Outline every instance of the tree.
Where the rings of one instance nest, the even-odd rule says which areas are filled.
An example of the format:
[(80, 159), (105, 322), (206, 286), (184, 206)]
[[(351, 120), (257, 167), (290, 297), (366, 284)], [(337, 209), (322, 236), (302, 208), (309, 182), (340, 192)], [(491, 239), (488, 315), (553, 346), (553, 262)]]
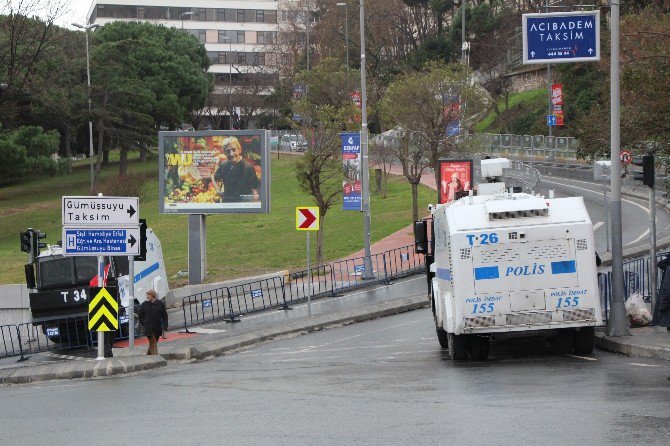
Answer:
[[(53, 22), (64, 10), (65, 0), (55, 0), (40, 2), (36, 0), (13, 1), (5, 0), (0, 5), (0, 111), (0, 123), (4, 129), (12, 129), (24, 123), (29, 117), (30, 100), (37, 75), (37, 67), (45, 54), (58, 50), (56, 43), (60, 35), (59, 29)], [(39, 11), (45, 19), (40, 21), (36, 16)]]
[[(447, 157), (461, 148), (461, 141), (455, 133), (447, 130), (455, 128), (458, 122), (462, 130), (473, 124), (488, 110), (491, 101), (485, 90), (473, 81), (472, 73), (467, 68), (460, 64), (445, 65), (437, 62), (429, 62), (422, 71), (409, 73), (392, 83), (389, 87), (380, 106), (382, 113), (389, 127), (398, 126), (399, 144), (395, 147), (396, 155), (402, 164), (403, 174), (412, 187), (413, 209), (413, 219), (418, 220), (418, 186), (422, 174), (428, 167), (435, 166), (440, 158)], [(439, 173), (436, 168), (435, 173), (437, 184)]]
[(336, 59), (328, 58), (323, 60), (310, 71), (303, 71), (296, 76), (296, 82), (305, 85), (307, 89), (305, 96), (292, 100), (293, 111), (302, 118), (296, 126), (306, 138), (308, 142), (308, 148), (301, 159), (296, 164), (296, 175), (302, 189), (314, 198), (315, 204), (319, 207), (320, 217), (320, 225), (317, 237), (317, 248), (316, 259), (317, 265), (323, 265), (323, 247), (325, 217), (329, 210), (339, 199), (342, 192), (342, 167), (340, 155), (339, 132), (356, 127), (354, 116), (360, 113), (343, 87), (346, 80), (346, 72)]
[[(155, 141), (157, 132), (161, 127), (174, 128), (185, 122), (192, 111), (203, 107), (211, 86), (211, 77), (206, 71), (210, 63), (203, 45), (194, 37), (178, 29), (138, 22), (113, 22), (102, 27), (93, 34), (92, 73), (94, 88), (95, 108), (94, 113), (99, 126), (98, 148), (102, 147), (106, 136), (110, 136), (118, 145), (121, 152), (119, 171), (121, 175), (126, 174), (128, 150), (144, 147), (149, 141)], [(100, 163), (101, 151), (99, 149), (98, 158)]]

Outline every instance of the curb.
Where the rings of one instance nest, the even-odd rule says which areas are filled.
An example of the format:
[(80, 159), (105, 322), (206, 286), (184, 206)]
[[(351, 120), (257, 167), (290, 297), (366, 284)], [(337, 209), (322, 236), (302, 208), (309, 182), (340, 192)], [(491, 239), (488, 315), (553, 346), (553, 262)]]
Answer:
[(101, 361), (78, 361), (21, 367), (5, 370), (0, 370), (0, 384), (20, 384), (62, 379), (70, 379), (104, 377), (131, 373), (166, 366), (168, 362), (161, 356), (129, 356), (123, 357), (106, 359)]
[(208, 342), (197, 346), (171, 349), (161, 354), (166, 360), (175, 361), (183, 361), (200, 360), (214, 356), (220, 356), (250, 346), (258, 344), (283, 336), (308, 333), (338, 326), (360, 322), (428, 307), (430, 303), (424, 294), (407, 298), (352, 310), (348, 310), (333, 314), (308, 318), (304, 320), (269, 328), (252, 333), (243, 334), (227, 339)]
[(628, 336), (615, 338), (606, 336), (604, 333), (596, 333), (594, 340), (596, 347), (600, 349), (633, 357), (657, 358), (659, 359), (670, 360), (670, 348), (642, 345), (631, 342), (634, 337)]

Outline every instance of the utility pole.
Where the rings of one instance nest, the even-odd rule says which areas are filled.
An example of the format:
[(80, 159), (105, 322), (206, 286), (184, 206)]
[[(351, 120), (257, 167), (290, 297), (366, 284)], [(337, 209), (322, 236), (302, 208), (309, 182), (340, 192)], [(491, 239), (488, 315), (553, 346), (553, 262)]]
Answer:
[(361, 135), (360, 139), (362, 160), (361, 164), (362, 172), (362, 203), (364, 218), (364, 268), (363, 279), (370, 279), (374, 277), (371, 259), (370, 236), (371, 229), (370, 218), (370, 203), (369, 180), (368, 155), (368, 130), (367, 117), (366, 70), (365, 22), (365, 13), (364, 0), (360, 0), (360, 32), (361, 62), (360, 73), (361, 71), (361, 99), (362, 103), (361, 112)]
[(623, 269), (621, 198), (621, 177), (620, 148), (620, 85), (619, 48), (620, 7), (619, 0), (615, 0), (611, 4), (611, 65), (610, 70), (611, 106), (611, 204), (612, 238), (612, 268), (611, 305), (607, 328), (607, 336), (629, 336), (630, 332), (623, 300), (623, 284), (624, 280)]

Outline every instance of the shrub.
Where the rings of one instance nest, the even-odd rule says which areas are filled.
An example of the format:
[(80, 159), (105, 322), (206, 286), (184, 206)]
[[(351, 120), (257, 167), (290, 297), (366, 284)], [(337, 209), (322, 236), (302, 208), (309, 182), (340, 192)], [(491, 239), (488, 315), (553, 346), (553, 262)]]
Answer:
[(99, 184), (95, 193), (102, 193), (107, 196), (138, 197), (142, 202), (145, 194), (145, 188), (148, 178), (146, 175), (138, 174), (127, 174), (125, 175), (108, 177)]
[(3, 160), (0, 164), (0, 184), (8, 184), (23, 177), (26, 173), (26, 164), (27, 162), (26, 149), (14, 143), (11, 139), (0, 136), (0, 160)]
[(58, 163), (54, 160), (49, 157), (45, 156), (39, 156), (35, 158), (28, 157), (26, 162), (27, 172), (30, 175), (47, 175), (52, 176), (58, 173)]

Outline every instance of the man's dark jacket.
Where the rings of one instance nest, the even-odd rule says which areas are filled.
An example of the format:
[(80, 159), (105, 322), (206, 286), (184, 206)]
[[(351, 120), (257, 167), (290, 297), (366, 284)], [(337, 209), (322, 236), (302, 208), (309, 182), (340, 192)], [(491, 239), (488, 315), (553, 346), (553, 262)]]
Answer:
[(153, 335), (157, 338), (161, 336), (164, 327), (167, 328), (168, 321), (168, 317), (165, 304), (162, 300), (155, 299), (153, 303), (149, 301), (144, 301), (141, 305), (138, 314), (138, 318), (144, 329), (144, 334), (149, 337)]

